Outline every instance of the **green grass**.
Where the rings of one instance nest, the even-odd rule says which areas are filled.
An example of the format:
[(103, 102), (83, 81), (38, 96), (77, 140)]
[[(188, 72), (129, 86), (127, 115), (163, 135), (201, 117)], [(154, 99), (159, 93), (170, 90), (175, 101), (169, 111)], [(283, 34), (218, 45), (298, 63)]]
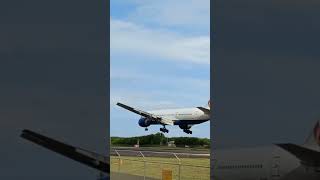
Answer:
[[(137, 149), (142, 150), (155, 150), (156, 147), (157, 151), (165, 151), (174, 152), (178, 152), (180, 151), (184, 153), (188, 153), (188, 151), (196, 151), (204, 153), (206, 153), (210, 154), (210, 150), (209, 148), (197, 147), (192, 147), (188, 148), (182, 147), (175, 147), (161, 146), (157, 145), (159, 146), (141, 146)], [(111, 148), (119, 149), (124, 148), (132, 148), (132, 146), (118, 146), (112, 145)]]
[[(146, 163), (144, 162), (142, 157), (133, 157), (123, 156), (120, 161), (117, 156), (111, 156), (111, 172), (120, 172), (134, 175), (143, 176), (144, 174), (149, 177), (160, 179), (162, 178), (162, 170), (172, 170), (173, 179), (177, 180), (179, 176), (179, 165), (177, 159), (173, 158), (153, 157), (145, 157)], [(187, 180), (191, 179), (198, 180), (210, 180), (210, 158), (181, 158), (180, 177), (182, 178), (179, 180)], [(144, 171), (145, 167), (146, 165), (146, 170)]]

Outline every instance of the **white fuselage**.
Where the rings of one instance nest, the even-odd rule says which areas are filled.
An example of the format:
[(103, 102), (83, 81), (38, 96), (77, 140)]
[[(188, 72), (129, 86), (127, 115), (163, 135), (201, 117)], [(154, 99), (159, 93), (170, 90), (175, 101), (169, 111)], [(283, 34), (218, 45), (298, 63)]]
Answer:
[(166, 127), (166, 125), (178, 125), (184, 132), (188, 134), (192, 134), (192, 131), (190, 129), (193, 125), (202, 123), (210, 120), (210, 100), (207, 107), (186, 108), (174, 109), (168, 109), (148, 111), (139, 110), (139, 109), (126, 105), (122, 103), (118, 102), (117, 105), (127, 110), (137, 114), (142, 115), (138, 122), (139, 126), (144, 127), (147, 132), (148, 126), (153, 125), (161, 125), (164, 127), (159, 129), (162, 132), (167, 133), (170, 131)]
[(210, 119), (210, 115), (205, 113), (199, 109), (197, 108), (181, 108), (177, 109), (171, 109), (157, 110), (149, 111), (147, 112), (161, 117), (170, 119), (174, 121), (180, 121), (178, 120), (189, 121), (206, 121)]
[(300, 160), (289, 152), (275, 145), (274, 146), (259, 148), (238, 149), (230, 150), (218, 150), (214, 151), (212, 163), (213, 167), (212, 174), (214, 180), (320, 180), (320, 169), (313, 167), (302, 165)]

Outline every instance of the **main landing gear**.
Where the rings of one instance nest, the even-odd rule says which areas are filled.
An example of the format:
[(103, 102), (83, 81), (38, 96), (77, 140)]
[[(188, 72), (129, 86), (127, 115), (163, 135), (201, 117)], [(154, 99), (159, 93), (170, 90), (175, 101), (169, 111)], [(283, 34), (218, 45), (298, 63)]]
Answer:
[(146, 126), (145, 131), (148, 131), (148, 128)]
[(170, 131), (164, 127), (166, 126), (163, 126), (163, 128), (160, 128), (160, 131), (164, 133), (168, 133)]
[(188, 129), (184, 129), (183, 131), (188, 134), (192, 134), (192, 131)]

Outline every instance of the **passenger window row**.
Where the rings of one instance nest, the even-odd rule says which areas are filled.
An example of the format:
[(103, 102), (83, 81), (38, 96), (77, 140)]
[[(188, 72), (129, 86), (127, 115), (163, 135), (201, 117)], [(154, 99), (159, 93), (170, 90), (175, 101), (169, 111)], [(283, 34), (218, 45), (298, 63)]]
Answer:
[(264, 166), (261, 164), (249, 164), (247, 165), (222, 165), (218, 166), (218, 169), (240, 169), (255, 168), (261, 168)]

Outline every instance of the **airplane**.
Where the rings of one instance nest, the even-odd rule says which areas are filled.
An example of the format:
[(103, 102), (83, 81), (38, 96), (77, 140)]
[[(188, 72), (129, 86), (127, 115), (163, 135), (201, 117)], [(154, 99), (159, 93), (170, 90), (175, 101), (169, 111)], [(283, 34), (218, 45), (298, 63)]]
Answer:
[(263, 147), (220, 150), (214, 150), (212, 162), (213, 167), (212, 176), (214, 180), (320, 180), (320, 125), (318, 120), (312, 131), (305, 142), (301, 145), (294, 144), (290, 143), (276, 144), (269, 146)]
[(184, 132), (188, 134), (192, 134), (192, 131), (189, 129), (194, 125), (199, 124), (210, 120), (210, 101), (209, 99), (207, 107), (186, 108), (174, 109), (167, 109), (147, 111), (140, 110), (118, 102), (117, 105), (127, 110), (135, 113), (141, 115), (141, 117), (138, 121), (139, 126), (144, 127), (147, 132), (149, 125), (161, 125), (164, 127), (159, 130), (164, 133), (168, 133), (170, 131), (166, 127), (166, 125), (178, 125)]
[(50, 138), (29, 130), (25, 129), (24, 129), (21, 134), (20, 136), (25, 139), (43, 147), (74, 160), (99, 171), (100, 173), (99, 177), (100, 176), (98, 180), (109, 180), (110, 178), (110, 170), (109, 157), (102, 155), (80, 148), (69, 145)]

